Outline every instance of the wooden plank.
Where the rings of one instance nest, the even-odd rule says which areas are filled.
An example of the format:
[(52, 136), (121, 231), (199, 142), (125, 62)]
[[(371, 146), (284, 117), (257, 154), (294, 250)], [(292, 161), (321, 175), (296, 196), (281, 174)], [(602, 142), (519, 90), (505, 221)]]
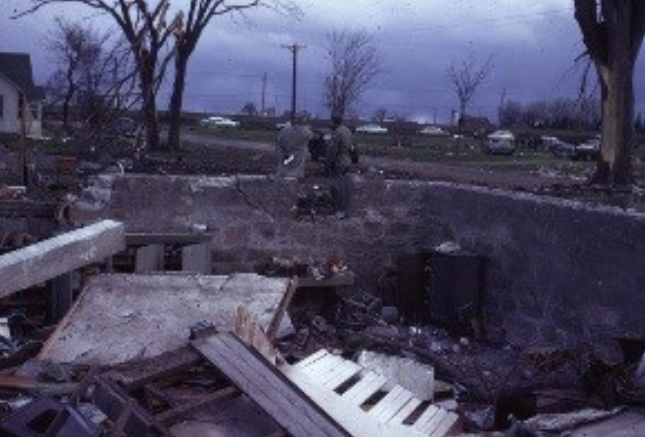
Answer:
[(444, 437), (452, 428), (458, 420), (458, 416), (453, 413), (447, 412), (440, 424), (429, 434), (432, 437)]
[(291, 280), (288, 287), (287, 291), (283, 297), (273, 318), (271, 322), (267, 331), (267, 334), (270, 340), (275, 340), (276, 337), (285, 314), (298, 288), (296, 280)]
[(397, 385), (380, 401), (367, 413), (381, 422), (387, 422), (402, 409), (409, 400), (413, 398), (413, 394), (404, 388)]
[(329, 355), (328, 351), (324, 349), (322, 349), (307, 357), (294, 365), (293, 367), (297, 369), (302, 369), (308, 366), (318, 360), (327, 355)]
[(435, 416), (440, 413), (440, 409), (435, 406), (431, 405), (428, 408), (419, 418), (413, 425), (414, 428), (420, 431), (424, 429), (428, 423), (430, 423)]
[(421, 405), (421, 401), (416, 398), (412, 398), (397, 414), (387, 421), (387, 423), (394, 424), (401, 424)]
[(58, 204), (54, 202), (38, 202), (18, 200), (0, 200), (0, 217), (8, 217), (12, 218), (21, 217), (31, 217), (54, 218), (58, 209)]
[(339, 366), (343, 361), (342, 359), (334, 355), (330, 354), (322, 359), (304, 369), (302, 371), (313, 379), (316, 379), (324, 377), (324, 375), (330, 373), (334, 371), (335, 367)]
[(350, 361), (346, 361), (343, 366), (342, 370), (338, 371), (334, 377), (325, 382), (322, 386), (329, 389), (334, 390), (353, 377), (359, 373), (363, 368), (357, 364)]
[(322, 387), (326, 387), (328, 383), (338, 378), (342, 378), (344, 373), (347, 373), (348, 370), (354, 370), (356, 364), (349, 361), (341, 358), (339, 363), (333, 367), (331, 372), (327, 372), (327, 373), (318, 378), (316, 382)]
[(286, 366), (281, 369), (288, 378), (296, 384), (315, 402), (355, 437), (421, 437), (422, 435), (411, 428), (398, 425), (393, 425), (380, 423), (370, 417), (357, 405), (353, 404), (343, 397), (332, 391), (321, 388), (302, 372), (290, 366)]
[(0, 298), (46, 281), (89, 264), (103, 262), (109, 257), (125, 249), (124, 227), (122, 223), (106, 220), (38, 243), (0, 256)]
[(255, 314), (254, 314), (246, 308), (242, 306), (238, 308), (235, 329), (235, 333), (238, 338), (254, 348), (264, 356), (271, 364), (276, 365), (284, 361), (279, 353), (275, 348), (262, 329)]
[(342, 395), (342, 397), (354, 404), (360, 406), (379, 390), (387, 383), (387, 379), (380, 375), (370, 372), (363, 379)]
[(221, 371), (241, 390), (261, 408), (289, 432), (293, 436), (298, 437), (349, 436), (349, 434), (328, 415), (315, 404), (308, 399), (299, 389), (265, 360), (261, 355), (249, 348), (231, 334), (223, 333), (213, 337), (193, 341), (192, 345), (208, 360)]
[(419, 429), (425, 434), (432, 435), (433, 431), (440, 425), (447, 416), (447, 412), (444, 410), (439, 408), (437, 413), (424, 425)]
[(177, 246), (193, 245), (210, 242), (213, 238), (212, 234), (173, 233), (127, 233), (125, 236), (127, 246), (134, 246), (161, 245), (179, 245)]

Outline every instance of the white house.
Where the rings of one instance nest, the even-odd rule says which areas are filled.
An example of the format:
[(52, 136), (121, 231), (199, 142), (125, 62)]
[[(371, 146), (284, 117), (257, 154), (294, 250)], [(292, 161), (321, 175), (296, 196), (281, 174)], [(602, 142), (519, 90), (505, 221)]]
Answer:
[(33, 73), (30, 55), (21, 53), (0, 53), (0, 134), (20, 134), (23, 126), (22, 116), (24, 113), (24, 128), (28, 136), (38, 138), (42, 137), (42, 112), (44, 96), (44, 88), (35, 86), (33, 78)]

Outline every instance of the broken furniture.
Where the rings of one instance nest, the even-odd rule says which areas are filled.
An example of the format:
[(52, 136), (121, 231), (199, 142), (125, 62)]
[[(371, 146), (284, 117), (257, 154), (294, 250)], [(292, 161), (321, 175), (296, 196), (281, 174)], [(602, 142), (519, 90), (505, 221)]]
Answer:
[(431, 321), (460, 333), (472, 333), (473, 326), (472, 321), (481, 321), (482, 302), (484, 283), (484, 260), (481, 256), (460, 250), (456, 251), (444, 251), (436, 249), (430, 252), (428, 257), (429, 267), (429, 316)]
[[(281, 369), (285, 375), (315, 401), (325, 408), (332, 417), (338, 418), (340, 423), (352, 430), (352, 435), (430, 436), (442, 437), (456, 425), (457, 415), (419, 399), (410, 391), (399, 385), (395, 385), (387, 391), (388, 378), (371, 371), (366, 371), (361, 365), (332, 354), (325, 350), (321, 350), (293, 366), (284, 365)], [(357, 423), (378, 430), (378, 434), (357, 430), (353, 428)]]
[[(231, 382), (248, 396), (294, 437), (347, 437), (352, 435), (343, 428), (318, 405), (307, 398), (296, 386), (254, 349), (249, 347), (232, 333), (222, 333), (211, 337), (192, 341), (193, 347), (226, 376)], [(371, 434), (375, 437), (379, 434)]]
[[(201, 355), (220, 371), (242, 392), (249, 397), (293, 436), (346, 435), (371, 437), (384, 436), (427, 436), (442, 437), (451, 430), (457, 421), (456, 415), (416, 398), (411, 392), (398, 385), (393, 385), (387, 394), (382, 391), (388, 382), (386, 378), (373, 372), (366, 372), (362, 366), (322, 350), (293, 366), (285, 363), (271, 351), (271, 345), (248, 311), (243, 309), (238, 312), (238, 321), (235, 333), (223, 332), (193, 340), (191, 344)], [(261, 344), (261, 348), (249, 343), (249, 338)]]

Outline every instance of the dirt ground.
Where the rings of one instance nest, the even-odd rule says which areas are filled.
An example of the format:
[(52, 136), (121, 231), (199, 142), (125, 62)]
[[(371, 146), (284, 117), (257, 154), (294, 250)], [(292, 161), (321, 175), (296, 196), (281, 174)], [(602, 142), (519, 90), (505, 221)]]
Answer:
[[(423, 162), (379, 156), (368, 155), (361, 156), (361, 162), (354, 171), (366, 177), (379, 177), (433, 181), (442, 181), (521, 191), (567, 199), (581, 200), (589, 203), (613, 206), (629, 210), (645, 211), (645, 190), (637, 187), (630, 192), (619, 191), (589, 186), (585, 177), (578, 172), (573, 174), (548, 168), (532, 171), (521, 168), (500, 170), (459, 165), (453, 163)], [(135, 170), (141, 172), (190, 174), (195, 172), (214, 175), (242, 173), (263, 174), (272, 174), (275, 170), (277, 159), (273, 144), (268, 143), (217, 137), (195, 133), (184, 134), (185, 153), (173, 156), (149, 156)], [(323, 169), (322, 163), (309, 162), (307, 168), (307, 176), (321, 176)]]

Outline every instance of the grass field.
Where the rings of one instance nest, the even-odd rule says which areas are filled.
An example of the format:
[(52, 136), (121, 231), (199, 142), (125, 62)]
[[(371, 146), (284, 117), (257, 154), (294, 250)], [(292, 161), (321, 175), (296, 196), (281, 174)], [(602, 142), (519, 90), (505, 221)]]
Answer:
[[(394, 138), (390, 135), (375, 135), (355, 134), (354, 139), (360, 147), (362, 153), (366, 155), (421, 162), (432, 162), (488, 169), (495, 171), (556, 171), (560, 173), (579, 175), (592, 170), (594, 163), (586, 162), (577, 162), (553, 156), (551, 153), (529, 149), (518, 149), (513, 156), (498, 156), (481, 153), (479, 141), (471, 139), (465, 139), (455, 140), (451, 138), (431, 137), (418, 135), (406, 139), (406, 145), (401, 147), (394, 145)], [(190, 130), (194, 132), (220, 138), (254, 141), (269, 143), (275, 141), (278, 131), (241, 130), (231, 129), (212, 130), (199, 128)], [(458, 146), (455, 141), (460, 141)]]

